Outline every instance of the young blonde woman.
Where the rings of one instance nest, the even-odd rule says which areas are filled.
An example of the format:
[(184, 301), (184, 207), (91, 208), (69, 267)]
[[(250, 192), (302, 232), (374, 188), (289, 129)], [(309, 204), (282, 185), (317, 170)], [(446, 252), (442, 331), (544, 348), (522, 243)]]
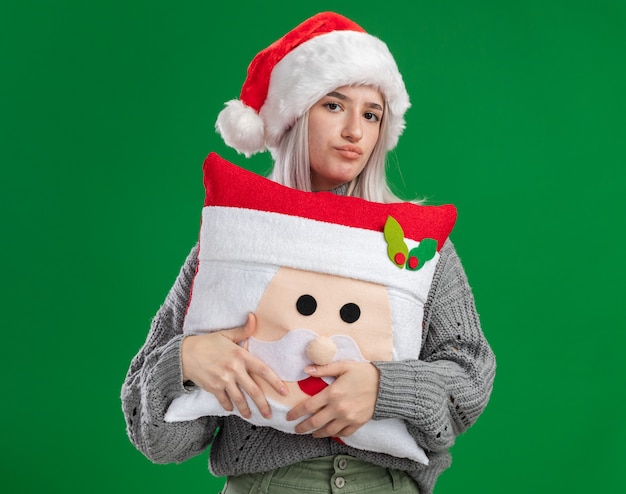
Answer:
[[(337, 379), (323, 391), (300, 403), (290, 411), (287, 419), (297, 421), (296, 435), (253, 425), (237, 417), (204, 417), (188, 422), (167, 422), (163, 419), (170, 402), (196, 385), (214, 394), (225, 410), (237, 409), (246, 418), (252, 406), (268, 417), (272, 411), (258, 383), (262, 381), (279, 393), (286, 393), (285, 385), (272, 369), (236, 344), (254, 333), (254, 317), (249, 318), (245, 326), (208, 334), (183, 336), (182, 328), (197, 264), (198, 246), (190, 252), (174, 285), (152, 323), (146, 343), (133, 360), (121, 391), (129, 438), (154, 463), (181, 462), (211, 447), (209, 468), (214, 475), (228, 477), (223, 493), (364, 492), (432, 493), (438, 475), (451, 464), (448, 451), (457, 436), (474, 423), (488, 402), (495, 370), (495, 358), (482, 333), (471, 290), (453, 244), (448, 240), (443, 246), (425, 307), (421, 359), (371, 363), (342, 361), (315, 368), (315, 377), (332, 376)], [(229, 101), (215, 124), (226, 143), (247, 156), (269, 148), (275, 163), (270, 178), (289, 187), (307, 191), (329, 191), (377, 202), (398, 202), (386, 183), (385, 154), (394, 148), (403, 129), (409, 99), (399, 71), (385, 44), (345, 17), (327, 12), (311, 17), (257, 55), (251, 63), (239, 100)], [(417, 443), (427, 452), (428, 465), (389, 455), (352, 449), (331, 439), (337, 436), (350, 436), (367, 421), (386, 418), (401, 418)]]

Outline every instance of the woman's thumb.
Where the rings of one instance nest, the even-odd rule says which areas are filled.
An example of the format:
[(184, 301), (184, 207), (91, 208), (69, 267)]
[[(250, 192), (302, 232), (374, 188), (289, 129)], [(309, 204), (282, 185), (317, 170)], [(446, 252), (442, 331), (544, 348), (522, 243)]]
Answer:
[(223, 334), (230, 339), (235, 343), (245, 340), (254, 334), (256, 330), (256, 318), (253, 313), (249, 313), (246, 322), (243, 326), (223, 331)]

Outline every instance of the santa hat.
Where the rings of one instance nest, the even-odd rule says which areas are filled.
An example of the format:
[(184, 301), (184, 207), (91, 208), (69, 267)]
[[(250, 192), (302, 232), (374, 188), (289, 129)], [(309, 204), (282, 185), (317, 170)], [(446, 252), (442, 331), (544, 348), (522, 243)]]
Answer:
[(376, 87), (383, 95), (385, 102), (385, 117), (388, 121), (387, 134), (383, 139), (387, 146), (386, 152), (394, 147), (404, 128), (404, 114), (410, 105), (405, 86), (394, 59), (383, 41), (366, 33), (362, 27), (341, 15), (331, 12), (324, 12), (309, 18), (256, 55), (248, 67), (247, 77), (242, 87), (240, 99), (228, 101), (216, 120), (216, 128), (227, 144), (248, 157), (267, 148), (275, 148), (283, 135), (314, 103), (336, 88), (347, 85), (370, 85)]

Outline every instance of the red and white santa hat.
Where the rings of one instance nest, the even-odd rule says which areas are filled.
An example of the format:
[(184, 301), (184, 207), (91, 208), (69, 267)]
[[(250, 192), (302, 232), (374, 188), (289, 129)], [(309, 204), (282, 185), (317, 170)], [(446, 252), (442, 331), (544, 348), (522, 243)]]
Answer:
[(323, 12), (309, 18), (256, 55), (248, 67), (247, 77), (242, 87), (240, 99), (228, 101), (218, 117), (215, 127), (227, 144), (246, 156), (276, 147), (284, 133), (317, 101), (336, 88), (347, 85), (372, 85), (382, 92), (386, 105), (384, 118), (388, 119), (387, 134), (383, 141), (387, 143), (387, 150), (394, 148), (405, 126), (404, 114), (410, 105), (404, 82), (393, 57), (384, 42), (368, 33), (356, 23), (338, 14), (331, 12)]

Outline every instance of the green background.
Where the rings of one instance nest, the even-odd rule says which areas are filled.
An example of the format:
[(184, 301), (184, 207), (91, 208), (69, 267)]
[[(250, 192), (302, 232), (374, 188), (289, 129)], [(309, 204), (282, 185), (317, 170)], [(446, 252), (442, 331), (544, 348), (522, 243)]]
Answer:
[(99, 1), (9, 1), (0, 6), (0, 205), (2, 212), (2, 377), (0, 491), (29, 493), (217, 491), (221, 483), (206, 471), (206, 453), (181, 465), (152, 465), (127, 440), (118, 394), (129, 363), (197, 236), (202, 201), (201, 163), (210, 150), (261, 173), (269, 168), (268, 154), (247, 161), (225, 147), (212, 128), (223, 102), (237, 96), (253, 54), (318, 10), (338, 10), (386, 41), (397, 60), (412, 99), (407, 130), (392, 158), (392, 178), (404, 196), (425, 196), (433, 203), (456, 203), (460, 216), (453, 235), (474, 291), (485, 332), (499, 359), (492, 401), (478, 423), (452, 448), (453, 465), (439, 480), (436, 493), (626, 492), (623, 463), (626, 458), (624, 335), (624, 166), (626, 162), (626, 9), (624, 1), (531, 0), (511, 2), (481, 0), (389, 2), (371, 1), (233, 2)]

